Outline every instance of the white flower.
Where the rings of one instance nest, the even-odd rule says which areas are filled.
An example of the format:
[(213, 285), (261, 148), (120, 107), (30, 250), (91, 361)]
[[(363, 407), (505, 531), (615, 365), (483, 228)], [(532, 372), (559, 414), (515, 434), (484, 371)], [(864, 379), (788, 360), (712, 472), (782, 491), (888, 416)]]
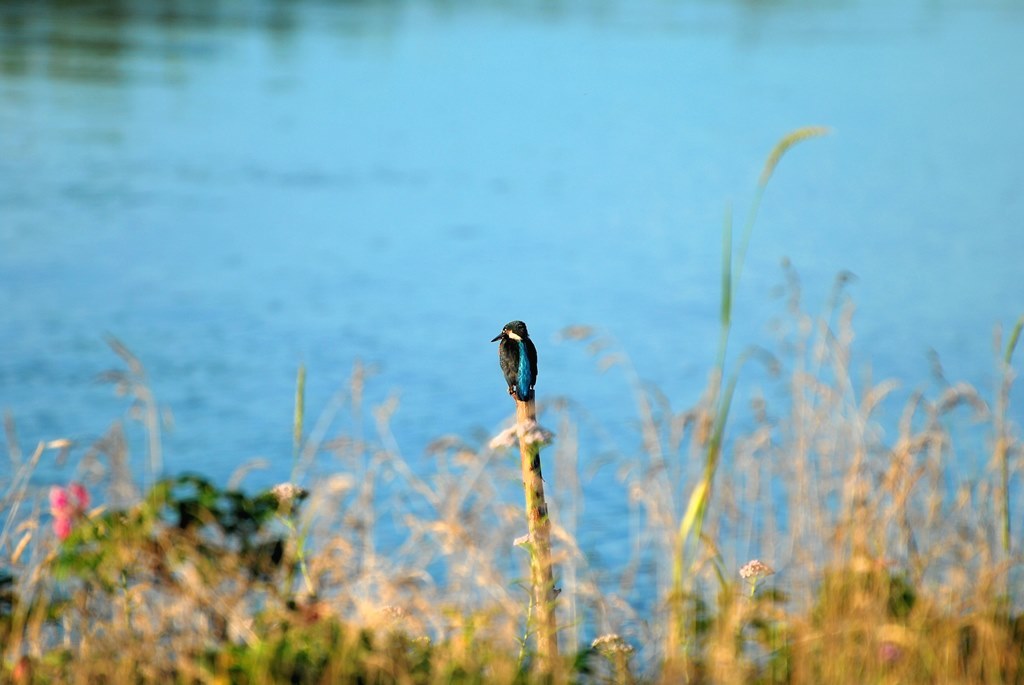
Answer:
[(591, 647), (606, 655), (619, 654), (627, 655), (635, 652), (634, 647), (629, 644), (620, 636), (614, 633), (608, 633), (597, 638), (593, 641)]
[(509, 448), (515, 444), (517, 436), (517, 431), (515, 426), (514, 426), (504, 430), (503, 431), (491, 439), (489, 445), (490, 449), (495, 450)]
[(308, 490), (289, 482), (286, 482), (275, 485), (270, 492), (277, 500), (280, 505), (287, 505), (297, 500), (305, 499), (308, 495)]
[(739, 570), (740, 576), (744, 579), (757, 579), (771, 575), (776, 572), (770, 566), (757, 559), (753, 559), (746, 564)]
[(542, 445), (546, 445), (552, 442), (554, 435), (551, 431), (542, 427), (535, 421), (528, 421), (523, 426), (523, 437), (526, 443), (530, 445), (537, 444)]
[(404, 608), (393, 605), (387, 605), (380, 609), (380, 615), (386, 620), (392, 622), (398, 622), (410, 616)]
[(509, 448), (515, 445), (521, 433), (527, 445), (546, 445), (551, 443), (554, 437), (554, 432), (540, 426), (535, 420), (530, 420), (520, 426), (515, 425), (502, 431), (488, 442), (490, 449), (495, 450)]

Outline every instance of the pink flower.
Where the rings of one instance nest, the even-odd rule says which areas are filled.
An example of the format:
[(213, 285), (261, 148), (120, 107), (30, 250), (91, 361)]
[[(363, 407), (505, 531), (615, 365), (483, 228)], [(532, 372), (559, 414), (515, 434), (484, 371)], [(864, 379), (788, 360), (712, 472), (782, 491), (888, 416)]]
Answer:
[(61, 513), (70, 511), (70, 499), (68, 491), (61, 487), (57, 486), (52, 486), (49, 493), (49, 498), (51, 513), (56, 516)]
[(898, 645), (891, 642), (882, 642), (878, 648), (878, 653), (882, 663), (891, 665), (899, 661), (903, 655), (903, 651)]
[(73, 499), (76, 501), (78, 510), (84, 513), (89, 506), (90, 498), (88, 492), (82, 484), (75, 482), (69, 484), (68, 490)]
[(49, 498), (51, 513), (54, 518), (53, 524), (54, 532), (60, 540), (65, 540), (70, 534), (74, 520), (84, 516), (89, 503), (89, 496), (84, 486), (76, 482), (71, 482), (67, 489), (57, 486), (50, 487)]
[(63, 541), (70, 535), (72, 527), (72, 522), (70, 518), (64, 517), (55, 517), (53, 524), (54, 531), (58, 538)]

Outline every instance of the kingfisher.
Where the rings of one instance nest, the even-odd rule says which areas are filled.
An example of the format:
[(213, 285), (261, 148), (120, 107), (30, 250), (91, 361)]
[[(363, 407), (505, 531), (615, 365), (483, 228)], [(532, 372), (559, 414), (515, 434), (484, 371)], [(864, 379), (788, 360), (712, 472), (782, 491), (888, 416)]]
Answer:
[(509, 394), (524, 402), (533, 399), (536, 380), (538, 372), (536, 349), (529, 336), (526, 324), (518, 320), (514, 320), (505, 325), (499, 335), (490, 342), (500, 341), (498, 350), (500, 366), (507, 382)]

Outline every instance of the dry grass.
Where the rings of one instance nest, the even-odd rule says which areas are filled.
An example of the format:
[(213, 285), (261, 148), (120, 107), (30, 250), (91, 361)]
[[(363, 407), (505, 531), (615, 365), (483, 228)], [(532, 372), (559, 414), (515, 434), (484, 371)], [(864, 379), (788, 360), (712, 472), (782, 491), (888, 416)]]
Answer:
[[(624, 564), (595, 569), (580, 546), (581, 530), (602, 512), (585, 498), (583, 472), (599, 460), (580, 436), (585, 407), (563, 400), (540, 410), (559, 437), (545, 453), (556, 577), (561, 660), (551, 673), (540, 673), (531, 646), (529, 556), (512, 543), (525, 532), (517, 465), (498, 444), (445, 436), (428, 446), (429, 469), (406, 459), (389, 428), (394, 402), (366, 411), (362, 397), (368, 374), (362, 366), (306, 431), (303, 368), (297, 382), (293, 481), (308, 491), (308, 499), (285, 501), (271, 492), (247, 494), (199, 480), (154, 481), (160, 467), (161, 413), (138, 360), (119, 344), (111, 343), (125, 367), (103, 375), (132, 401), (128, 420), (142, 421), (147, 459), (137, 478), (128, 470), (128, 434), (119, 419), (97, 444), (83, 449), (64, 440), (43, 441), (26, 457), (10, 420), (4, 423), (11, 467), (4, 479), (0, 540), (0, 624), (4, 679), (20, 682), (226, 682), (501, 683), (526, 682), (865, 683), (1024, 683), (1024, 636), (1019, 495), (1024, 452), (1012, 409), (1013, 355), (1021, 324), (999, 345), (994, 396), (962, 383), (940, 382), (935, 393), (903, 391), (895, 381), (873, 382), (851, 366), (853, 307), (840, 278), (828, 311), (811, 315), (801, 305), (798, 278), (787, 268), (786, 304), (772, 348), (742, 353), (738, 359), (762, 364), (774, 379), (759, 389), (746, 386), (726, 351), (736, 279), (727, 229), (722, 350), (701, 400), (682, 411), (636, 374), (611, 339), (583, 326), (565, 330), (564, 339), (586, 342), (603, 372), (624, 374), (636, 397), (640, 451), (613, 449), (605, 467), (616, 469), (620, 491), (603, 495), (630, 513), (631, 537), (620, 545), (632, 555)], [(84, 481), (101, 505), (79, 516), (70, 537), (61, 543), (50, 529), (46, 490), (32, 483), (33, 471), (49, 462), (68, 463), (68, 480)], [(797, 135), (769, 157), (768, 177)], [(769, 567), (746, 566), (756, 556)]]
[[(785, 392), (754, 395), (742, 429), (729, 437), (702, 533), (687, 555), (683, 640), (672, 643), (671, 579), (689, 484), (697, 483), (716, 408), (711, 391), (697, 406), (677, 413), (651, 388), (637, 383), (644, 446), (643, 459), (621, 463), (622, 497), (639, 512), (634, 548), (645, 558), (626, 565), (619, 592), (588, 563), (575, 541), (583, 505), (576, 426), (569, 408), (553, 409), (560, 441), (549, 452), (561, 489), (552, 492), (562, 651), (568, 655), (564, 675), (588, 681), (803, 682), (1023, 682), (1024, 621), (1019, 612), (1020, 544), (1002, 547), (1002, 463), (1019, 480), (1022, 448), (1009, 409), (1011, 367), (1003, 364), (998, 403), (964, 384), (947, 385), (931, 397), (915, 391), (898, 416), (885, 416), (897, 385), (887, 381), (857, 389), (849, 367), (852, 307), (844, 297), (822, 318), (804, 314), (794, 291), (773, 361)], [(12, 469), (5, 485), (4, 566), (13, 577), (3, 610), (6, 673), (30, 663), (38, 681), (269, 682), (292, 677), (330, 683), (358, 675), (372, 682), (514, 682), (528, 677), (526, 555), (511, 544), (525, 527), (514, 495), (515, 463), (489, 447), (445, 437), (431, 445), (432, 468), (422, 476), (400, 454), (387, 424), (393, 405), (372, 411), (373, 437), (333, 432), (327, 419), (295, 465), (311, 495), (299, 508), (280, 511), (266, 530), (286, 541), (289, 572), (256, 578), (226, 534), (214, 563), (194, 551), (201, 540), (154, 526), (116, 539), (131, 577), (107, 587), (62, 557), (67, 553), (48, 528), (44, 493), (30, 485), (32, 469), (71, 447), (63, 441), (44, 443), (29, 457), (19, 455), (12, 425), (7, 430)], [(125, 442), (117, 428), (78, 462), (77, 476), (94, 490), (107, 485), (111, 502), (125, 499)], [(338, 415), (361, 416), (362, 369), (338, 403)], [(751, 582), (738, 574), (747, 550), (778, 571)], [(636, 606), (628, 601), (642, 560), (651, 601)], [(585, 635), (619, 633), (589, 652)], [(969, 419), (968, 437), (959, 441), (955, 428)], [(140, 512), (139, 495), (123, 511)], [(975, 451), (988, 446), (991, 461)]]

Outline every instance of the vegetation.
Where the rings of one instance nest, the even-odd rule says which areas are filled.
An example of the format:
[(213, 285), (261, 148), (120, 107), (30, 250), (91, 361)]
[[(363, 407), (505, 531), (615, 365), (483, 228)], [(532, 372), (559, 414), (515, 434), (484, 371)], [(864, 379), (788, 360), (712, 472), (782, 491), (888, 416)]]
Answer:
[[(445, 436), (429, 447), (433, 465), (425, 476), (404, 460), (387, 426), (394, 405), (378, 407), (364, 421), (365, 370), (358, 366), (339, 400), (307, 430), (303, 368), (297, 380), (293, 481), (253, 495), (191, 474), (160, 479), (160, 412), (140, 364), (123, 345), (113, 344), (125, 367), (103, 375), (132, 400), (132, 414), (145, 426), (145, 469), (137, 480), (127, 469), (128, 434), (121, 420), (75, 461), (75, 475), (59, 486), (41, 489), (32, 479), (44, 459), (69, 460), (79, 449), (64, 439), (41, 443), (31, 455), (21, 455), (11, 420), (6, 426), (11, 469), (5, 474), (0, 535), (0, 681), (54, 683), (339, 683), (634, 683), (1024, 683), (1024, 627), (1019, 498), (1024, 453), (1012, 411), (1013, 359), (1024, 317), (999, 346), (994, 397), (962, 383), (939, 382), (936, 393), (913, 392), (902, 407), (895, 402), (895, 382), (857, 383), (850, 367), (853, 311), (840, 279), (828, 309), (818, 316), (803, 310), (796, 273), (787, 268), (787, 312), (780, 322), (777, 349), (727, 353), (734, 295), (748, 238), (734, 256), (726, 225), (720, 351), (705, 394), (695, 406), (679, 412), (654, 388), (639, 381), (611, 339), (579, 326), (563, 332), (634, 381), (642, 449), (615, 457), (623, 495), (635, 520), (632, 556), (613, 583), (592, 566), (577, 541), (583, 527), (578, 416), (571, 403), (550, 401), (540, 415), (557, 423), (558, 437), (548, 451), (550, 533), (556, 571), (559, 658), (541, 660), (535, 651), (529, 545), (512, 546), (525, 527), (514, 488), (523, 476), (498, 439), (476, 443)], [(821, 131), (804, 129), (784, 139), (770, 157), (743, 235), (748, 237), (764, 187), (787, 148)], [(741, 369), (758, 362), (776, 379), (766, 392), (743, 389)], [(741, 423), (729, 418), (739, 401), (749, 407)]]

